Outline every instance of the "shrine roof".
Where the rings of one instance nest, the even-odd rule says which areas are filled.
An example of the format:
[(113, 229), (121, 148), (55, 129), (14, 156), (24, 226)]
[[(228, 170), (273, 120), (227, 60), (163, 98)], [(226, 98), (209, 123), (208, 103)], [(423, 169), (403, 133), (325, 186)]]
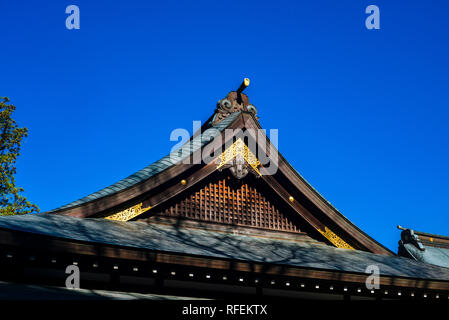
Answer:
[(357, 273), (365, 273), (366, 268), (371, 265), (377, 265), (380, 270), (380, 275), (418, 279), (449, 281), (449, 268), (440, 267), (403, 257), (382, 255), (356, 250), (341, 249), (322, 244), (299, 241), (291, 239), (278, 239), (215, 231), (202, 228), (185, 228), (174, 225), (133, 221), (124, 222), (112, 221), (104, 219), (80, 218), (65, 216), (41, 214), (18, 216), (0, 217), (0, 229), (23, 232), (82, 242), (147, 250), (205, 257), (219, 258), (324, 270)]

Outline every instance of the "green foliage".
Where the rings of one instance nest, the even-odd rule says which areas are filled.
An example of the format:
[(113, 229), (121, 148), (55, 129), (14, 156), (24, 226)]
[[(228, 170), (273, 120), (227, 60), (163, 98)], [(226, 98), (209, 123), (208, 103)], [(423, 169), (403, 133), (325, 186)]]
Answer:
[(16, 162), (17, 158), (20, 154), (22, 139), (28, 135), (27, 128), (19, 128), (16, 123), (12, 118), (12, 114), (16, 108), (14, 105), (8, 103), (9, 99), (6, 97), (0, 97), (0, 215), (12, 215), (39, 212), (39, 208), (25, 199), (21, 194), (24, 190), (15, 186)]

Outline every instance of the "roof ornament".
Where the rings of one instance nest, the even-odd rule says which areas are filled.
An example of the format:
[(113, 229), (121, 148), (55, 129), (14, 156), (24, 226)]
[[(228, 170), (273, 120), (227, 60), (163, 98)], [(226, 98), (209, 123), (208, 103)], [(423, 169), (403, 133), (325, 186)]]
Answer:
[(235, 112), (244, 111), (252, 113), (257, 118), (257, 110), (255, 106), (250, 104), (248, 96), (242, 92), (250, 85), (250, 80), (247, 78), (245, 78), (238, 89), (234, 91), (229, 92), (225, 98), (218, 101), (216, 109), (215, 114), (212, 120), (212, 124), (216, 124), (226, 118), (231, 114)]
[(249, 78), (244, 78), (244, 79), (240, 86), (237, 90), (237, 93), (240, 94), (247, 88), (245, 87), (248, 87), (250, 83), (250, 82)]
[(151, 209), (152, 208), (151, 206), (144, 208), (142, 208), (142, 203), (138, 204), (121, 211), (111, 215), (106, 216), (105, 219), (117, 221), (126, 221), (130, 220), (139, 215)]
[(333, 244), (338, 248), (349, 249), (354, 250), (354, 247), (353, 247), (347, 243), (327, 227), (324, 227), (325, 230), (323, 231), (320, 229), (316, 229)]
[(397, 228), (401, 230), (402, 230), (401, 235), (401, 239), (399, 242), (400, 246), (405, 244), (410, 243), (416, 246), (419, 250), (424, 251), (425, 251), (425, 248), (421, 242), (417, 234), (415, 234), (414, 230), (404, 228), (398, 225)]
[(246, 145), (241, 138), (238, 138), (236, 142), (225, 150), (219, 157), (220, 158), (220, 162), (216, 168), (220, 171), (225, 168), (229, 168), (232, 174), (238, 179), (242, 179), (250, 172), (254, 174), (257, 177), (261, 176), (258, 168), (261, 164), (257, 158)]

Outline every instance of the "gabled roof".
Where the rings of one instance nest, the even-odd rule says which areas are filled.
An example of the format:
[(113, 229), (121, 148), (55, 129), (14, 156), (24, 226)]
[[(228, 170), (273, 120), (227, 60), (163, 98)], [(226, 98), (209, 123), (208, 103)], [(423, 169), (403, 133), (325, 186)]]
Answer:
[[(47, 213), (83, 217), (87, 217), (111, 215), (121, 216), (123, 211), (138, 210), (145, 204), (143, 212), (169, 201), (174, 197), (188, 190), (219, 169), (220, 156), (216, 158), (207, 164), (182, 163), (177, 151), (132, 175), (108, 187), (81, 199), (51, 211)], [(277, 171), (273, 174), (267, 174), (266, 167), (260, 166), (261, 181), (277, 195), (285, 205), (307, 222), (325, 241), (337, 246), (383, 254), (392, 255), (393, 253), (370, 237), (354, 225), (335, 208), (306, 181), (288, 162), (277, 150), (267, 138), (263, 145), (256, 145), (268, 155), (272, 152), (276, 153), (279, 159)], [(242, 99), (235, 92), (231, 92), (225, 99), (220, 100), (216, 112), (203, 127), (200, 134), (192, 136), (191, 143), (186, 143), (182, 148), (191, 157), (199, 153), (211, 143), (212, 139), (225, 129), (240, 129), (247, 132), (261, 128), (256, 116), (255, 106), (249, 105), (248, 99), (244, 94)], [(227, 143), (226, 139), (236, 139), (237, 132), (231, 138), (220, 136), (222, 147)], [(258, 142), (250, 133), (248, 138)], [(181, 178), (184, 183), (180, 184)]]

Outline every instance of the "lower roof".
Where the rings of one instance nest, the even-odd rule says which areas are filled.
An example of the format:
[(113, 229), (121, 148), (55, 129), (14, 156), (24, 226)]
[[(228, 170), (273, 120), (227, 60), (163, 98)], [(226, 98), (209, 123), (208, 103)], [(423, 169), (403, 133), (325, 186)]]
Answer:
[(0, 229), (12, 230), (78, 241), (163, 252), (255, 262), (325, 270), (359, 273), (365, 273), (366, 268), (371, 265), (379, 266), (380, 275), (449, 281), (449, 269), (411, 260), (403, 257), (374, 254), (362, 251), (336, 248), (322, 244), (312, 242), (296, 241), (292, 239), (277, 239), (192, 228), (184, 228), (174, 225), (155, 224), (135, 221), (131, 222), (121, 222), (102, 219), (79, 218), (46, 214), (28, 214), (30, 215), (0, 217)]
[(401, 232), (401, 239), (399, 242), (399, 254), (415, 260), (444, 267), (449, 268), (449, 248), (448, 237), (426, 233), (408, 229), (400, 228), (404, 231)]
[(403, 247), (407, 252), (410, 257), (418, 261), (421, 261), (426, 263), (444, 267), (449, 268), (449, 249), (445, 248), (433, 247), (428, 246), (422, 251), (413, 244), (409, 243), (404, 243), (406, 244), (402, 244)]

